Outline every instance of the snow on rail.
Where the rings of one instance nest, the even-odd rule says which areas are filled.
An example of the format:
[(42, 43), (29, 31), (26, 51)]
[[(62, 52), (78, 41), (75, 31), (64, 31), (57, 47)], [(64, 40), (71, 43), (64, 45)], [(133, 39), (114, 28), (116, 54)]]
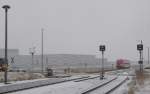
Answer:
[(83, 94), (88, 94), (93, 91), (107, 84), (108, 84), (113, 81), (117, 79), (117, 77), (114, 78), (108, 81), (103, 80), (103, 83), (101, 84), (99, 84), (93, 87), (91, 87), (87, 90), (82, 93)]
[(118, 87), (124, 83), (127, 79), (127, 77), (125, 76), (119, 76), (117, 79), (107, 84), (106, 84), (103, 86), (92, 91), (92, 90), (89, 92), (83, 94), (109, 94), (113, 91)]
[(83, 94), (81, 93), (91, 88), (92, 87), (102, 84), (103, 84), (117, 77), (113, 75), (114, 76), (110, 75), (112, 76), (109, 75), (105, 78), (107, 79), (102, 80), (101, 81), (99, 77), (96, 77), (98, 75), (94, 75), (96, 76), (92, 76), (97, 78), (86, 80), (75, 82), (74, 80), (72, 81), (67, 82), (63, 83), (62, 83), (51, 85), (41, 87), (30, 89), (20, 91), (9, 93), (7, 94), (35, 94), (33, 93), (40, 94)]
[(78, 77), (74, 77), (62, 78), (53, 78), (39, 79), (33, 80), (21, 81), (15, 82), (11, 84), (6, 84), (6, 85), (1, 83), (0, 88), (0, 93), (4, 93), (17, 91), (27, 89), (38, 87), (43, 86), (55, 84), (64, 82), (80, 79), (89, 77), (87, 76), (76, 76)]

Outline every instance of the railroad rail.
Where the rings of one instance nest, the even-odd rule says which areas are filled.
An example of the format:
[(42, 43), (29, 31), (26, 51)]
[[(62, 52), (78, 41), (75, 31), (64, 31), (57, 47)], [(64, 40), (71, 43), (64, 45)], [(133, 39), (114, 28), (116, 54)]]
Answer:
[(35, 82), (21, 83), (20, 85), (18, 84), (13, 83), (15, 84), (9, 84), (3, 87), (2, 85), (0, 88), (0, 94), (3, 93), (8, 93), (20, 91), (34, 88), (45, 86), (57, 84), (71, 81), (77, 80), (81, 80), (89, 77), (90, 76), (85, 76), (83, 77), (76, 78), (70, 79), (66, 79), (62, 80), (54, 81), (49, 82), (48, 80), (46, 81), (42, 81), (38, 83), (36, 80)]
[(99, 91), (99, 93), (98, 94), (109, 94), (115, 90), (124, 83), (126, 82), (127, 78), (126, 78), (112, 88), (108, 88), (108, 89), (107, 91), (106, 88), (107, 90), (106, 86), (105, 89), (104, 86), (109, 85), (111, 83), (112, 83), (118, 79), (118, 77), (115, 78), (103, 84), (97, 86), (88, 90), (83, 92), (82, 94), (96, 94), (98, 93), (92, 93), (95, 91), (99, 89), (103, 90), (104, 89), (106, 90), (105, 92)]
[(127, 78), (125, 79), (120, 83), (113, 88), (104, 94), (109, 94), (115, 90), (124, 83), (126, 82)]
[(93, 79), (100, 77), (101, 76), (91, 77), (89, 75), (89, 77), (77, 80), (73, 81), (75, 82), (79, 82), (88, 80)]

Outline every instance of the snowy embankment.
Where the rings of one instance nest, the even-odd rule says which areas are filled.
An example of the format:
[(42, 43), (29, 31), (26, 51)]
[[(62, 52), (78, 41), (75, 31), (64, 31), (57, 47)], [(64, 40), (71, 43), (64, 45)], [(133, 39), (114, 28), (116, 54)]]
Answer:
[[(136, 72), (136, 80), (135, 78), (136, 83), (134, 87), (134, 94), (150, 94), (150, 69), (148, 68), (149, 69), (144, 69), (144, 71), (145, 72), (141, 73)], [(149, 66), (149, 65), (148, 64), (148, 66)]]
[(62, 78), (49, 78), (43, 79), (29, 80), (23, 81), (11, 82), (11, 84), (6, 84), (6, 85), (1, 83), (0, 86), (0, 93), (4, 93), (8, 92), (21, 90), (35, 87), (43, 86), (57, 83), (64, 82), (70, 80), (77, 79), (82, 77), (86, 77), (84, 76), (72, 76), (74, 77)]
[[(45, 78), (44, 75), (43, 75), (40, 73), (36, 73), (22, 72), (8, 72), (8, 81), (18, 81), (25, 80), (38, 79)], [(0, 82), (3, 82), (4, 81), (4, 77), (2, 76), (4, 76), (4, 72), (0, 72)]]
[(98, 85), (101, 85), (108, 82), (109, 81), (117, 77), (114, 75), (108, 75), (104, 77), (107, 77), (103, 80), (99, 80), (101, 79), (99, 77), (94, 79), (87, 80), (81, 81), (71, 81), (63, 83), (51, 85), (41, 87), (25, 90), (16, 92), (8, 93), (9, 94), (35, 94), (33, 93), (40, 94), (81, 94), (86, 91)]

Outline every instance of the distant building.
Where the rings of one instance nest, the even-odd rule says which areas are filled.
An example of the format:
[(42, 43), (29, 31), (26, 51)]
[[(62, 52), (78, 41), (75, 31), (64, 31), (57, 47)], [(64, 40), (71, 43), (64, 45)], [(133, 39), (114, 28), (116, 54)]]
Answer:
[[(94, 55), (88, 55), (72, 54), (45, 54), (44, 57), (44, 69), (48, 68), (46, 67), (53, 68), (61, 69), (72, 68), (100, 68), (101, 66), (101, 62), (103, 61), (99, 58), (98, 58)], [(19, 54), (19, 50), (17, 49), (8, 49), (8, 62), (11, 69), (17, 69), (32, 70), (32, 59), (31, 55), (21, 55)], [(41, 55), (34, 55), (33, 64), (34, 71), (35, 70), (41, 70)], [(4, 49), (0, 49), (0, 57), (3, 58), (5, 54), (4, 51), (5, 53)], [(107, 59), (105, 57), (104, 61), (105, 65), (104, 63), (105, 68), (107, 66), (112, 66), (112, 65), (108, 63)]]
[[(17, 56), (19, 55), (19, 49), (8, 49), (8, 57)], [(0, 56), (1, 58), (5, 56), (5, 49), (0, 49)]]
[[(99, 68), (101, 66), (101, 62), (102, 60), (95, 57), (95, 55), (84, 55), (68, 54), (48, 54), (44, 55), (44, 69), (48, 68), (46, 67), (55, 68), (63, 69), (68, 68), (86, 68), (90, 67), (95, 68), (93, 67)], [(15, 58), (14, 62), (16, 63), (12, 64), (16, 67), (20, 67), (19, 68), (27, 70), (31, 70), (32, 66), (32, 59), (31, 55), (19, 55)], [(34, 65), (34, 70), (41, 70), (41, 55), (35, 55), (34, 58), (33, 67)], [(105, 65), (108, 66), (111, 64), (108, 64), (107, 59), (104, 59)]]

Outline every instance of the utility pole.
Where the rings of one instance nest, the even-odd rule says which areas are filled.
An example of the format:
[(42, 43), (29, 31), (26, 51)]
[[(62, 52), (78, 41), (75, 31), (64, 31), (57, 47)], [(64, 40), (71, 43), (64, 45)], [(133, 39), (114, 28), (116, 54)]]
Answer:
[(42, 27), (41, 32), (42, 33), (41, 40), (41, 71), (43, 75), (44, 73), (44, 68), (43, 57), (44, 59), (43, 52), (43, 35), (44, 29)]
[(46, 62), (47, 68), (49, 64), (48, 63), (48, 57), (46, 57)]
[(7, 77), (8, 63), (8, 50), (7, 43), (8, 45), (7, 41), (8, 43), (7, 36), (7, 27), (8, 29), (7, 24), (8, 20), (7, 22), (8, 13), (7, 15), (8, 9), (10, 9), (10, 6), (9, 5), (5, 5), (1, 8), (5, 9), (5, 62), (7, 66), (5, 70), (4, 77), (4, 83), (7, 84)]
[(89, 70), (87, 70), (87, 65), (89, 64), (85, 63), (84, 62), (85, 69), (84, 67), (85, 73)]
[(102, 63), (101, 70), (100, 79), (103, 80), (104, 78), (104, 57), (105, 45), (100, 45), (99, 49), (102, 53)]
[(148, 64), (150, 63), (149, 60), (150, 62), (149, 57), (149, 46), (148, 49)]

